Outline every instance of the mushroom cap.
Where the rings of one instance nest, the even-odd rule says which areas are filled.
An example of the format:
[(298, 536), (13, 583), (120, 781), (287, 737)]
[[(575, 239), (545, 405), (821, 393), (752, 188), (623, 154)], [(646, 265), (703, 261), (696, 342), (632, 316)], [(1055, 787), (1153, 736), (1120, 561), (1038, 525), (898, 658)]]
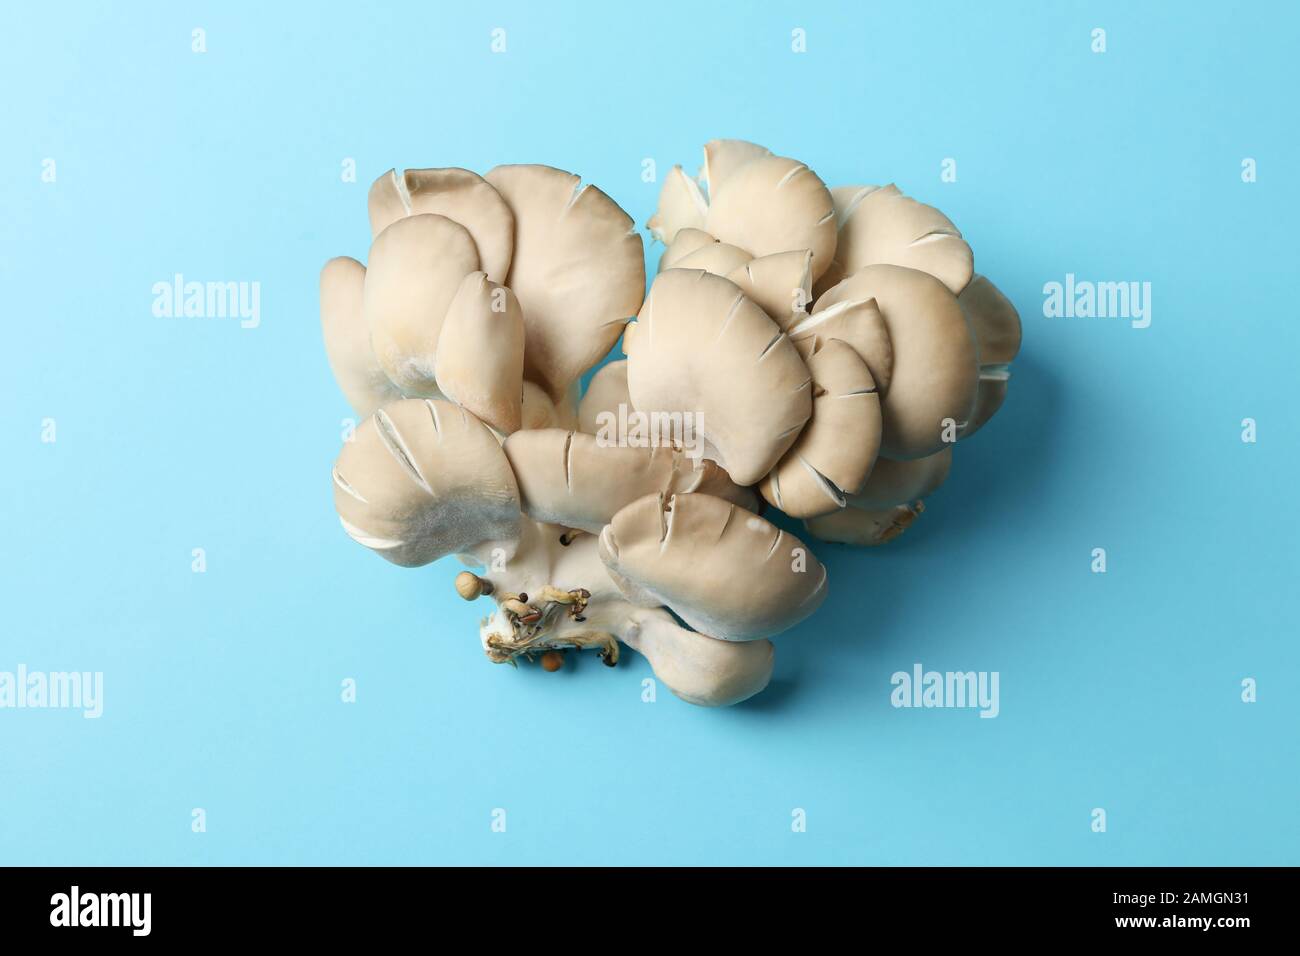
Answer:
[(676, 237), (666, 248), (660, 259), (658, 269), (659, 273), (675, 266), (679, 261), (706, 246), (718, 243), (716, 238), (698, 228), (682, 228), (676, 233)]
[(703, 227), (708, 204), (697, 183), (686, 174), (680, 165), (674, 165), (667, 175), (661, 188), (656, 212), (646, 223), (654, 238), (668, 245), (672, 245), (682, 229), (698, 229)]
[(938, 210), (906, 196), (891, 184), (885, 187), (867, 186), (836, 187), (832, 192), (838, 226), (838, 237), (834, 252), (835, 265), (824, 285), (851, 275), (868, 265), (889, 264), (908, 267), (929, 273), (944, 283), (953, 294), (959, 294), (971, 280), (974, 265), (971, 250), (954, 224)]
[(952, 459), (952, 445), (948, 444), (936, 454), (917, 459), (901, 460), (878, 457), (866, 481), (858, 492), (849, 496), (846, 503), (851, 507), (867, 511), (879, 511), (926, 497), (942, 485), (949, 473)]
[(509, 289), (489, 280), (486, 272), (478, 271), (465, 276), (447, 312), (438, 342), (435, 364), (436, 381), (441, 392), (498, 431), (508, 434), (521, 426), (524, 352), (524, 331), (522, 314), (517, 301)]
[(673, 265), (673, 268), (690, 269), (702, 269), (715, 275), (724, 276), (751, 261), (752, 257), (748, 252), (735, 246), (720, 242), (714, 242), (702, 246), (695, 251), (683, 257)]
[(887, 394), (892, 379), (894, 355), (889, 328), (874, 298), (860, 299), (846, 298), (832, 305), (820, 299), (811, 315), (798, 316), (787, 331), (800, 354), (806, 358), (826, 341), (837, 339), (851, 345), (865, 361), (877, 386), (883, 394)]
[(478, 174), (465, 168), (408, 169), (400, 177), (395, 170), (390, 170), (378, 178), (370, 188), (369, 202), (372, 236), (376, 237), (395, 221), (410, 215), (429, 214), (442, 215), (464, 226), (473, 238), (482, 268), (493, 282), (504, 282), (510, 264), (514, 233), (513, 215), (495, 189)]
[(822, 540), (850, 545), (871, 547), (885, 544), (902, 534), (924, 510), (923, 504), (919, 501), (912, 505), (902, 504), (886, 509), (871, 511), (850, 507), (828, 514), (808, 519), (803, 523), (810, 534)]
[(515, 225), (514, 252), (506, 282), (520, 301), (526, 330), (525, 375), (545, 387), (553, 400), (559, 401), (582, 373), (596, 364), (614, 345), (626, 320), (637, 312), (646, 288), (642, 241), (630, 217), (602, 191), (593, 186), (581, 186), (579, 176), (542, 165), (503, 165), (490, 170), (486, 177), (513, 212)]
[(339, 257), (327, 261), (320, 274), (320, 294), (322, 330), (329, 364), (340, 389), (358, 416), (367, 416), (384, 404), (402, 397), (400, 390), (394, 385), (380, 366), (371, 347), (369, 330), (363, 314), (363, 293), (366, 271), (362, 264), (348, 257)]
[(492, 432), (469, 412), (448, 402), (428, 399), (404, 399), (379, 409), (357, 429), (352, 441), (345, 443), (333, 470), (336, 509), (347, 534), (391, 562), (406, 567), (422, 566), (448, 554), (472, 555), (483, 561), (486, 550), (498, 545), (510, 553), (520, 534), (519, 492), (507, 460)]
[(707, 185), (710, 196), (716, 196), (726, 181), (738, 169), (756, 159), (772, 155), (771, 151), (760, 145), (737, 139), (715, 139), (706, 143), (703, 149), (703, 165), (701, 169), (701, 178)]
[(793, 324), (805, 316), (811, 299), (811, 250), (794, 250), (754, 258), (736, 267), (725, 275), (768, 314), (779, 327), (788, 332)]
[(600, 368), (591, 379), (579, 405), (578, 412), (578, 429), (589, 434), (597, 434), (604, 415), (612, 415), (617, 419), (620, 404), (629, 410), (633, 408), (628, 390), (627, 379), (627, 360), (620, 360), (608, 363)]
[(399, 219), (384, 229), (372, 244), (363, 295), (363, 309), (377, 361), (389, 377), (405, 394), (426, 395), (438, 394), (434, 370), (436, 349), (445, 315), (465, 276), (479, 270), (478, 251), (470, 234), (463, 226), (441, 215), (423, 214)]
[(773, 636), (793, 626), (816, 610), (827, 592), (827, 572), (801, 541), (735, 504), (707, 494), (679, 494), (667, 499), (660, 493), (639, 499), (620, 510), (603, 530), (599, 540), (600, 555), (616, 582), (629, 581), (638, 589), (636, 596), (651, 594), (699, 632), (721, 640), (744, 641)]
[(703, 271), (672, 269), (657, 276), (636, 323), (630, 324), (623, 340), (628, 357), (628, 386), (634, 408), (647, 414), (689, 412), (697, 417), (696, 425), (711, 448), (707, 455), (718, 461), (738, 484), (749, 485), (763, 477), (793, 443), (812, 412), (810, 372), (783, 331), (732, 282)]
[(882, 425), (879, 395), (866, 364), (851, 346), (833, 338), (807, 358), (814, 386), (813, 414), (793, 446), (758, 487), (767, 502), (794, 518), (805, 518), (836, 511), (846, 505), (846, 495), (858, 491), (872, 470), (880, 445)]
[[(893, 265), (866, 266), (825, 293), (818, 300), (812, 317), (844, 301), (874, 299), (889, 333), (892, 350), (892, 372), (882, 402), (884, 428), (881, 453), (891, 458), (919, 458), (938, 452), (944, 444), (945, 419), (964, 424), (973, 410), (978, 383), (978, 365), (975, 341), (956, 297), (937, 279), (925, 272)], [(870, 367), (872, 357), (863, 355)]]
[(502, 445), (519, 485), (522, 510), (536, 521), (597, 533), (626, 505), (649, 494), (706, 493), (743, 505), (753, 501), (753, 492), (735, 485), (721, 468), (711, 461), (690, 458), (682, 451), (665, 446), (645, 447), (608, 444), (595, 435), (555, 428), (516, 431)]
[(642, 618), (654, 615), (652, 620), (643, 620), (622, 635), (624, 642), (645, 656), (657, 678), (670, 688), (676, 696), (689, 703), (702, 706), (728, 706), (742, 701), (760, 692), (769, 684), (772, 673), (775, 649), (769, 640), (738, 642), (723, 641), (679, 627), (665, 611), (641, 612)]
[(720, 188), (710, 194), (705, 230), (723, 242), (742, 248), (755, 258), (792, 250), (812, 251), (811, 269), (814, 282), (830, 266), (836, 245), (835, 217), (830, 194), (822, 180), (805, 165), (796, 160), (775, 156), (761, 156), (749, 160), (728, 173)]
[(976, 275), (957, 298), (970, 322), (978, 346), (980, 365), (1005, 365), (1015, 360), (1021, 346), (1022, 333), (1020, 317), (1013, 304), (992, 282), (982, 275)]
[(979, 430), (999, 411), (1007, 396), (1010, 374), (1009, 369), (1002, 365), (980, 367), (980, 378), (975, 406), (965, 425), (958, 432), (958, 439), (967, 438)]

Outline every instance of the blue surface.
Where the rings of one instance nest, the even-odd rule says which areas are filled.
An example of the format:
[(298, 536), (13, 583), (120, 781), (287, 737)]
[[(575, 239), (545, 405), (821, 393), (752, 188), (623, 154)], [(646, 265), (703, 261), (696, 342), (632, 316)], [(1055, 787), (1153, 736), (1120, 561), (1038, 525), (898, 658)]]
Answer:
[[(5, 150), (0, 153), (0, 278), (4, 292), (0, 669), (103, 671), (105, 713), (0, 709), (0, 863), (322, 863), (1298, 864), (1297, 449), (1295, 10), (1277, 4), (1248, 15), (1201, 4), (740, 4), (539, 8), (540, 4), (337, 5), (332, 12), (265, 4), (26, 5), (7, 14), (0, 49)], [(367, 254), (366, 186), (387, 167), (543, 162), (579, 171), (645, 223), (659, 187), (641, 181), (642, 158), (694, 168), (705, 139), (743, 136), (805, 160), (829, 182), (890, 182), (946, 210), (1026, 320), (1008, 406), (983, 433), (958, 447), (953, 475), (915, 528), (886, 550), (816, 549), (831, 569), (831, 597), (818, 615), (779, 640), (775, 685), (755, 703), (719, 713), (640, 696), (644, 660), (610, 672), (591, 659), (560, 675), (488, 665), (476, 641), (479, 607), (454, 597), (451, 560), (415, 572), (394, 568), (345, 539), (333, 514), (329, 471), (348, 409), (330, 378), (318, 329), (316, 275), (328, 256)], [(891, 708), (890, 675), (913, 666), (1000, 672), (1001, 714)], [(1068, 274), (1153, 283), (1153, 323), (1042, 317), (1043, 286)], [(151, 286), (179, 272), (192, 279), (261, 282), (261, 324), (153, 317)], [(491, 28), (507, 29), (507, 53), (489, 52)], [(1090, 573), (1093, 548), (1107, 548), (1108, 573)], [(1242, 158), (1258, 160), (1258, 183), (1241, 182)], [(1107, 53), (1090, 52), (1092, 28), (1107, 29)], [(1258, 443), (1240, 441), (1244, 417), (1258, 420)], [(206, 29), (208, 53), (191, 53), (192, 28)], [(358, 702), (340, 703), (342, 679), (357, 680)], [(790, 52), (793, 28), (807, 30), (808, 53)], [(945, 157), (958, 160), (957, 183), (938, 177)], [(491, 832), (492, 809), (507, 809), (507, 832)], [(39, 441), (44, 418), (56, 419), (57, 443)], [(1246, 677), (1258, 680), (1258, 703), (1241, 702)], [(207, 833), (191, 832), (194, 807), (207, 810)], [(41, 182), (42, 159), (56, 159), (57, 182)], [(195, 547), (206, 549), (207, 573), (190, 571)], [(807, 811), (807, 833), (791, 832), (793, 809)], [(345, 157), (358, 163), (357, 183), (340, 180)], [(1107, 832), (1091, 831), (1096, 807), (1107, 810)]]

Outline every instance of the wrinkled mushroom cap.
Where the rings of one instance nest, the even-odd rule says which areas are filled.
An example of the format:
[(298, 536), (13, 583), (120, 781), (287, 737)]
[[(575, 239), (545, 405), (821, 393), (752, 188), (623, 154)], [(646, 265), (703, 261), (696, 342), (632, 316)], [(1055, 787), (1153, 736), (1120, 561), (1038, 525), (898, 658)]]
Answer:
[(954, 294), (960, 293), (970, 281), (973, 269), (971, 249), (952, 222), (938, 210), (908, 197), (891, 184), (885, 187), (867, 186), (837, 187), (831, 191), (835, 207), (838, 234), (833, 266), (824, 279), (819, 291), (869, 265), (890, 264), (921, 270), (936, 277)]
[(333, 470), (336, 509), (348, 535), (393, 563), (408, 567), (422, 566), (449, 554), (473, 555), (481, 561), (493, 546), (511, 552), (520, 532), (519, 493), (505, 455), (491, 431), (471, 414), (448, 402), (426, 399), (405, 399), (386, 405), (358, 427), (352, 441), (345, 444)]
[(792, 517), (805, 518), (836, 511), (846, 505), (846, 494), (857, 492), (871, 471), (880, 446), (882, 423), (878, 391), (865, 363), (852, 347), (833, 338), (807, 359), (814, 386), (813, 415), (795, 443), (758, 488), (766, 501)]
[(749, 489), (736, 486), (724, 471), (712, 461), (688, 458), (683, 452), (669, 447), (632, 447), (605, 443), (595, 435), (552, 428), (516, 432), (502, 445), (518, 482), (523, 511), (536, 521), (597, 533), (626, 505), (649, 494), (706, 493), (743, 505), (754, 500)]
[(667, 499), (662, 495), (647, 495), (620, 510), (599, 537), (600, 556), (617, 582), (630, 581), (637, 590), (629, 599), (639, 600), (649, 593), (697, 630), (721, 640), (744, 641), (772, 636), (790, 628), (815, 611), (827, 594), (826, 571), (802, 542), (754, 514), (720, 498), (704, 494), (679, 494)]
[(709, 447), (707, 455), (718, 461), (739, 485), (753, 484), (765, 475), (793, 443), (812, 411), (810, 372), (783, 331), (732, 282), (706, 272), (672, 269), (658, 275), (635, 323), (628, 327), (623, 347), (628, 356), (628, 386), (634, 407), (645, 414), (692, 413)]
[[(978, 367), (975, 341), (956, 297), (939, 280), (924, 272), (893, 265), (871, 265), (844, 280), (818, 298), (812, 318), (844, 301), (874, 300), (888, 330), (892, 354), (892, 373), (882, 401), (883, 423), (882, 454), (892, 458), (919, 458), (938, 452), (945, 443), (946, 422), (950, 420), (959, 426), (967, 421), (973, 409), (978, 383)], [(863, 356), (871, 367), (871, 356)]]
[(559, 402), (582, 373), (596, 364), (615, 344), (626, 320), (637, 312), (646, 287), (642, 241), (628, 215), (602, 191), (592, 185), (582, 186), (579, 176), (543, 165), (502, 165), (491, 170), (486, 177), (513, 212), (515, 228), (514, 251), (506, 283), (521, 303), (525, 326), (525, 376), (545, 387), (553, 400)]
[(366, 271), (360, 263), (348, 257), (338, 257), (327, 262), (320, 275), (320, 295), (322, 330), (329, 363), (335, 378), (350, 405), (359, 416), (368, 416), (385, 403), (401, 398), (400, 390), (392, 383), (374, 356), (363, 311), (363, 293)]
[(762, 308), (780, 328), (788, 332), (793, 325), (805, 316), (811, 300), (811, 265), (812, 253), (808, 250), (793, 250), (752, 259), (728, 272), (724, 276), (735, 283), (748, 297)]

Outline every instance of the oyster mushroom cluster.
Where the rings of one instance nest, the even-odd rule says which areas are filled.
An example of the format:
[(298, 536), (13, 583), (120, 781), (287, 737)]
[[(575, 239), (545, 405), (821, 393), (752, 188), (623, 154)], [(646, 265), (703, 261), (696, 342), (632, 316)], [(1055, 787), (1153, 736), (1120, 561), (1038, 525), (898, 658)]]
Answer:
[[(456, 168), (387, 172), (369, 190), (371, 245), (367, 263), (333, 258), (320, 275), (325, 346), (337, 381), (362, 421), (332, 470), (336, 508), (346, 534), (392, 563), (414, 568), (454, 554), (470, 567), (454, 580), (459, 595), (496, 605), (479, 627), (484, 652), (496, 664), (538, 660), (554, 671), (567, 653), (589, 648), (614, 667), (624, 645), (646, 656), (658, 679), (691, 704), (728, 705), (762, 691), (773, 673), (773, 638), (814, 612), (827, 595), (827, 571), (801, 539), (762, 517), (771, 508), (803, 521), (809, 537), (860, 545), (882, 544), (908, 527), (949, 471), (954, 443), (981, 428), (1001, 406), (1021, 332), (1015, 308), (988, 280), (973, 274), (971, 250), (946, 216), (888, 186), (827, 187), (808, 166), (744, 141), (709, 142), (698, 182), (674, 166), (647, 227), (666, 247), (647, 295), (642, 241), (631, 219), (608, 195), (567, 172), (540, 165), (501, 165), (483, 175)], [(581, 395), (579, 381), (621, 338), (626, 359), (604, 364)]]

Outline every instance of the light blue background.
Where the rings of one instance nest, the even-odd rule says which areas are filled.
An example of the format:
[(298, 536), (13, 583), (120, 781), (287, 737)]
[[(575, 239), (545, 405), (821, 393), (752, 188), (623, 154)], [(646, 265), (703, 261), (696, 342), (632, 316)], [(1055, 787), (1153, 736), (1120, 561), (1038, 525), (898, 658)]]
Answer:
[[(736, 3), (544, 7), (540, 4), (221, 4), (25, 5), (8, 13), (1, 41), (0, 278), (4, 292), (0, 669), (103, 670), (106, 714), (0, 710), (0, 863), (322, 863), (1298, 864), (1297, 441), (1295, 10), (1281, 3), (1230, 10), (1185, 3)], [(478, 606), (452, 594), (453, 561), (405, 572), (350, 543), (334, 519), (329, 472), (348, 410), (327, 369), (317, 319), (317, 270), (330, 255), (367, 255), (366, 186), (388, 167), (553, 163), (601, 186), (644, 224), (658, 188), (640, 180), (642, 158), (695, 168), (705, 139), (745, 137), (805, 160), (830, 183), (890, 182), (945, 209), (1025, 318), (1025, 344), (1003, 414), (957, 452), (953, 474), (916, 527), (886, 550), (816, 549), (831, 569), (831, 597), (818, 615), (779, 640), (775, 685), (752, 704), (721, 712), (640, 699), (641, 658), (610, 672), (591, 659), (558, 675), (488, 665), (477, 643)], [(891, 709), (889, 675), (912, 667), (1001, 672), (1001, 715)], [(263, 323), (153, 318), (151, 286), (178, 271), (193, 279), (261, 282)], [(1065, 277), (1152, 282), (1153, 324), (1042, 317), (1042, 285)], [(1108, 574), (1089, 573), (1092, 548), (1108, 549)], [(508, 53), (490, 54), (489, 30), (507, 29)], [(1242, 678), (1258, 679), (1259, 703), (1240, 702)], [(1242, 418), (1258, 419), (1258, 444), (1240, 441)], [(339, 703), (343, 678), (358, 680), (358, 703)], [(958, 183), (939, 182), (944, 157), (958, 159)], [(190, 52), (191, 28), (207, 29), (207, 54)], [(207, 809), (208, 833), (191, 833), (191, 808)], [(1091, 832), (1091, 808), (1107, 809), (1108, 833)], [(494, 807), (508, 809), (508, 832), (489, 831)], [(1241, 182), (1242, 158), (1258, 160), (1259, 182)], [(808, 53), (790, 52), (792, 28), (807, 30)], [(191, 573), (193, 547), (207, 549), (208, 573)], [(340, 182), (343, 158), (357, 159), (358, 183)], [(1089, 51), (1096, 26), (1108, 30), (1108, 53)], [(45, 417), (57, 419), (57, 444), (39, 442)], [(807, 810), (807, 833), (791, 833), (791, 809)], [(39, 181), (44, 158), (57, 160), (57, 183)]]

